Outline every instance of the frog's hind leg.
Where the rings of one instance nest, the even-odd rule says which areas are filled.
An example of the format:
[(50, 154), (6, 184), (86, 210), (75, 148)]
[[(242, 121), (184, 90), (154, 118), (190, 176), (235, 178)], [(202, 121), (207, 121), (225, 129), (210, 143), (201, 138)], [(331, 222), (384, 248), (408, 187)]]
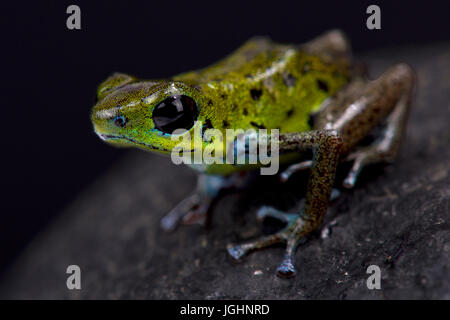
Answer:
[(355, 186), (358, 176), (364, 167), (371, 164), (384, 162), (385, 163), (392, 163), (395, 159), (401, 144), (401, 140), (404, 135), (410, 107), (410, 95), (406, 92), (397, 103), (393, 111), (388, 117), (384, 126), (379, 136), (373, 143), (368, 146), (363, 147), (351, 153), (347, 156), (347, 160), (353, 160), (353, 165), (342, 185), (347, 188), (351, 188)]
[(346, 63), (351, 60), (351, 47), (350, 42), (344, 32), (338, 29), (334, 29), (326, 32), (311, 40), (299, 46), (300, 49), (304, 50), (309, 53), (320, 57), (323, 61), (327, 62), (342, 63)]
[[(344, 141), (344, 153), (348, 155), (346, 160), (353, 160), (353, 166), (343, 183), (345, 187), (350, 188), (354, 186), (361, 170), (367, 165), (380, 162), (392, 162), (397, 154), (407, 121), (415, 82), (414, 74), (411, 68), (403, 63), (389, 69), (378, 79), (368, 82), (362, 87), (361, 83), (358, 84), (359, 89), (342, 93), (346, 96), (336, 99), (335, 104), (323, 113), (319, 127), (335, 129), (339, 131)], [(376, 140), (370, 145), (357, 149), (358, 145), (363, 138), (371, 133), (375, 127), (386, 119), (386, 123)], [(350, 152), (355, 149), (355, 152)]]
[[(335, 172), (340, 156), (348, 153), (384, 119), (388, 117), (392, 127), (399, 132), (389, 128), (382, 141), (376, 148), (385, 147), (385, 151), (390, 154), (396, 149), (396, 145), (405, 125), (410, 98), (414, 85), (414, 75), (411, 69), (407, 65), (401, 64), (386, 71), (379, 79), (367, 83), (361, 82), (348, 86), (344, 94), (323, 112), (315, 130), (309, 132), (280, 134), (280, 152), (287, 152), (300, 151), (306, 148), (314, 149), (314, 155), (306, 195), (305, 207), (295, 219), (290, 220), (289, 224), (282, 230), (272, 235), (240, 245), (228, 245), (228, 252), (233, 258), (238, 259), (244, 256), (247, 252), (280, 242), (286, 243), (286, 249), (284, 258), (277, 270), (278, 276), (287, 277), (295, 276), (294, 257), (297, 246), (304, 237), (319, 227), (326, 212), (334, 182)], [(280, 211), (275, 214), (280, 216)]]
[[(334, 129), (339, 131), (344, 140), (344, 154), (351, 153), (346, 156), (346, 160), (354, 160), (353, 165), (342, 185), (347, 188), (352, 188), (355, 184), (360, 173), (364, 167), (370, 164), (382, 162), (391, 162), (395, 159), (407, 123), (415, 81), (414, 73), (410, 67), (404, 64), (399, 64), (389, 69), (379, 78), (373, 81), (367, 81), (360, 77), (354, 80), (335, 97), (325, 102), (314, 124), (314, 129)], [(360, 141), (368, 135), (378, 125), (385, 119), (385, 124), (376, 140), (368, 146), (357, 148)], [(281, 175), (281, 180), (285, 182), (293, 173), (311, 167), (311, 161), (304, 162), (290, 166)], [(357, 151), (351, 152), (354, 148)]]

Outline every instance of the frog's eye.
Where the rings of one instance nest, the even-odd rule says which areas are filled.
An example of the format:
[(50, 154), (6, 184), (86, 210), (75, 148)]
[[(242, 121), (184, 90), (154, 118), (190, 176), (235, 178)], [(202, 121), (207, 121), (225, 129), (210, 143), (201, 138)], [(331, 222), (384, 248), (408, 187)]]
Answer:
[(184, 129), (189, 130), (193, 126), (196, 119), (197, 119), (198, 113), (197, 105), (193, 99), (184, 95), (176, 95), (165, 99), (156, 106), (153, 112), (153, 119), (156, 129), (166, 133), (170, 134), (177, 129)]

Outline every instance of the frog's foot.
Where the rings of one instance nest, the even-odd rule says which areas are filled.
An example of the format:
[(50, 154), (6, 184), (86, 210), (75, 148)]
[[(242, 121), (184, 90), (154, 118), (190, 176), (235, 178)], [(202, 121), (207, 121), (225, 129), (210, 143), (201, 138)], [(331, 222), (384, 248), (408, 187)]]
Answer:
[(283, 217), (289, 222), (287, 226), (278, 232), (247, 243), (236, 245), (229, 244), (227, 247), (228, 252), (234, 260), (238, 260), (251, 251), (263, 248), (278, 243), (286, 243), (286, 248), (284, 258), (277, 269), (277, 275), (283, 278), (290, 278), (295, 276), (296, 272), (293, 261), (296, 249), (301, 240), (308, 234), (316, 228), (316, 224), (306, 220), (297, 214), (288, 213), (284, 213), (275, 209), (274, 210), (264, 209), (266, 211), (265, 215), (273, 215)]
[(161, 227), (166, 231), (171, 231), (175, 230), (177, 226), (181, 223), (186, 224), (197, 224), (206, 225), (207, 221), (207, 215), (211, 202), (209, 199), (205, 199), (201, 200), (200, 196), (196, 193), (181, 201), (180, 203), (167, 214), (163, 218), (161, 221)]
[(280, 178), (281, 182), (285, 182), (289, 179), (291, 175), (299, 171), (310, 169), (312, 166), (312, 160), (308, 160), (293, 164), (291, 165), (280, 174)]
[(331, 192), (330, 198), (330, 202), (332, 202), (339, 198), (341, 194), (341, 191), (339, 189), (335, 188), (333, 188)]
[(389, 163), (393, 162), (397, 150), (393, 150), (394, 148), (398, 148), (398, 146), (393, 146), (389, 141), (387, 142), (382, 140), (366, 147), (364, 147), (348, 155), (346, 159), (348, 161), (353, 161), (352, 167), (343, 182), (343, 186), (349, 189), (354, 187), (361, 172), (365, 167), (371, 164), (378, 163)]

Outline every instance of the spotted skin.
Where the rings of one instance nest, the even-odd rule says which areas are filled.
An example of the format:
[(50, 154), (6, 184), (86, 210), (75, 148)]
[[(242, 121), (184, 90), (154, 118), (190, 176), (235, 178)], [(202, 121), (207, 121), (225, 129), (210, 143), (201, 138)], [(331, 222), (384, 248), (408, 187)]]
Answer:
[[(335, 172), (340, 158), (353, 150), (366, 135), (388, 115), (386, 126), (379, 138), (372, 145), (356, 151), (352, 157), (355, 161), (353, 167), (344, 183), (345, 187), (353, 187), (359, 173), (366, 164), (392, 160), (398, 151), (401, 138), (404, 132), (415, 81), (414, 74), (411, 68), (403, 63), (388, 69), (378, 80), (347, 86), (348, 93), (335, 98), (326, 109), (320, 113), (316, 129), (305, 133), (290, 133), (280, 135), (280, 152), (296, 150), (300, 152), (308, 148), (315, 150), (307, 189), (305, 206), (296, 220), (288, 223), (286, 227), (277, 233), (245, 244), (228, 246), (228, 252), (235, 259), (239, 259), (250, 251), (281, 242), (286, 243), (286, 251), (284, 259), (278, 268), (277, 273), (280, 277), (289, 278), (295, 276), (294, 257), (296, 248), (302, 238), (319, 227), (326, 212), (334, 183)], [(281, 214), (277, 211), (275, 217)], [(363, 90), (356, 91), (356, 87)]]
[[(266, 38), (253, 38), (226, 58), (207, 68), (184, 73), (169, 79), (146, 81), (124, 74), (115, 74), (103, 82), (98, 89), (98, 101), (92, 111), (92, 120), (96, 133), (107, 142), (119, 146), (131, 146), (168, 155), (179, 142), (171, 140), (171, 135), (160, 131), (152, 120), (152, 113), (161, 101), (175, 95), (184, 95), (193, 98), (198, 107), (198, 122), (184, 134), (192, 136), (195, 129), (200, 129), (203, 135), (208, 128), (220, 129), (223, 133), (227, 129), (279, 129), (280, 163), (293, 163), (282, 177), (285, 181), (294, 171), (309, 168), (310, 172), (304, 208), (296, 215), (284, 213), (269, 207), (264, 207), (264, 216), (280, 217), (288, 224), (281, 231), (258, 240), (238, 245), (228, 245), (228, 251), (233, 258), (240, 259), (250, 251), (281, 242), (286, 244), (285, 256), (278, 269), (277, 275), (287, 278), (295, 276), (295, 252), (300, 240), (320, 226), (326, 212), (334, 183), (337, 164), (345, 158), (355, 161), (343, 185), (347, 187), (354, 187), (359, 173), (367, 164), (393, 160), (399, 148), (406, 124), (415, 80), (413, 71), (406, 65), (400, 64), (388, 69), (379, 79), (368, 81), (362, 67), (353, 63), (348, 40), (340, 31), (331, 31), (301, 46), (277, 44)], [(180, 221), (192, 223), (205, 221), (205, 215), (222, 189), (241, 183), (237, 172), (251, 168), (227, 164), (193, 166), (201, 172), (197, 191), (171, 211), (162, 224), (165, 229), (173, 230)], [(361, 141), (384, 121), (384, 128), (378, 138), (370, 146), (358, 147)], [(312, 150), (313, 160), (294, 163)], [(203, 148), (216, 142), (204, 138), (201, 143)], [(194, 145), (183, 145), (194, 151)], [(226, 158), (226, 147), (223, 151)]]
[[(225, 137), (225, 129), (279, 129), (281, 133), (310, 131), (309, 117), (311, 113), (317, 110), (325, 99), (339, 91), (350, 79), (350, 58), (329, 60), (306, 47), (277, 44), (267, 38), (252, 38), (230, 55), (212, 66), (199, 70), (187, 72), (168, 79), (147, 81), (123, 74), (115, 74), (103, 82), (98, 89), (98, 101), (93, 109), (91, 118), (96, 132), (109, 142), (119, 146), (132, 146), (168, 154), (179, 143), (172, 140), (170, 136), (157, 130), (151, 116), (155, 106), (170, 95), (183, 94), (194, 98), (199, 108), (198, 122), (208, 123), (208, 127), (221, 130)], [(213, 164), (202, 168), (205, 173), (228, 175), (245, 167)], [(126, 126), (117, 126), (117, 117), (123, 117), (126, 121)], [(205, 148), (213, 142), (204, 141), (201, 148)], [(192, 135), (196, 126), (187, 133)], [(223, 153), (225, 158), (227, 150), (223, 147)], [(137, 140), (142, 143), (132, 143)]]

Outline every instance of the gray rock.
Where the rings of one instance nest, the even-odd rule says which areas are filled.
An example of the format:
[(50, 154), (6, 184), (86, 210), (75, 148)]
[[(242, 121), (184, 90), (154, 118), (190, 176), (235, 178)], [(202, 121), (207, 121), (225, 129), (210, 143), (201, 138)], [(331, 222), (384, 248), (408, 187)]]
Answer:
[[(403, 61), (412, 65), (418, 73), (418, 89), (404, 145), (396, 163), (390, 166), (376, 166), (365, 172), (356, 189), (343, 192), (340, 198), (330, 207), (323, 227), (298, 249), (296, 260), (298, 274), (295, 279), (285, 280), (275, 277), (275, 270), (283, 255), (283, 248), (275, 247), (252, 253), (239, 264), (232, 263), (225, 250), (227, 242), (237, 242), (261, 234), (261, 226), (255, 220), (255, 212), (260, 205), (269, 203), (283, 209), (292, 209), (300, 199), (305, 177), (299, 174), (283, 186), (270, 177), (261, 177), (258, 186), (245, 193), (226, 195), (217, 205), (210, 228), (206, 230), (199, 226), (183, 226), (170, 235), (159, 230), (159, 219), (195, 186), (195, 174), (187, 168), (175, 166), (166, 158), (140, 152), (131, 152), (86, 190), (45, 230), (29, 246), (1, 281), (1, 298), (142, 299), (164, 298), (209, 299), (397, 299), (401, 298), (424, 299), (450, 299), (449, 169), (450, 165), (449, 131), (450, 108), (450, 44), (440, 44), (429, 47), (395, 48), (372, 53), (366, 57), (373, 75), (377, 77), (388, 65)], [(82, 272), (82, 290), (69, 291), (66, 287), (66, 267), (72, 264), (80, 265)], [(366, 286), (366, 268), (374, 264), (381, 267), (381, 290), (368, 290)]]

